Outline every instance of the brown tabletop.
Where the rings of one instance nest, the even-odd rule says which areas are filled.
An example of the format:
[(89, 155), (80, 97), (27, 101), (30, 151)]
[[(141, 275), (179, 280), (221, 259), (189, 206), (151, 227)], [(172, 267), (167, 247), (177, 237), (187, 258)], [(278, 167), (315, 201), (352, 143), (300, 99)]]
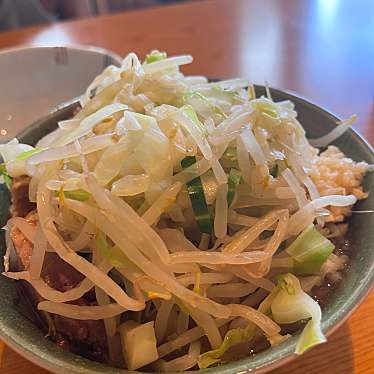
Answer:
[[(60, 44), (89, 44), (104, 47), (123, 55), (133, 51), (142, 56), (152, 49), (166, 50), (170, 54), (191, 53), (195, 58), (194, 63), (184, 69), (185, 73), (206, 75), (210, 77), (228, 77), (243, 76), (260, 85), (267, 81), (271, 86), (296, 92), (323, 106), (341, 117), (356, 113), (360, 118), (355, 126), (373, 145), (374, 134), (374, 0), (212, 0), (200, 1), (165, 7), (56, 24), (0, 34), (0, 48), (10, 47), (23, 44), (31, 45)], [(374, 292), (366, 300), (344, 325), (330, 337), (329, 342), (312, 350), (283, 368), (275, 370), (274, 374), (300, 373), (304, 374), (333, 374), (374, 373)], [(6, 348), (0, 373), (46, 373)]]

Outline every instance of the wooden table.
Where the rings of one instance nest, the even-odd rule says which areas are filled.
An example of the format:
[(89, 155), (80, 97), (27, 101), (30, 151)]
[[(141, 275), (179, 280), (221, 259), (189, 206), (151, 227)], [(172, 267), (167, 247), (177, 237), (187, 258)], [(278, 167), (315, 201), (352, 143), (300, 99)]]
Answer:
[[(142, 56), (152, 49), (166, 50), (170, 54), (191, 53), (195, 58), (195, 63), (185, 69), (186, 73), (220, 77), (244, 76), (256, 83), (270, 82), (272, 86), (297, 92), (324, 106), (344, 118), (355, 112), (360, 117), (355, 127), (374, 145), (374, 2), (370, 0), (297, 0), (211, 0), (184, 4), (56, 24), (0, 34), (0, 48), (24, 44), (30, 45), (61, 44), (91, 44), (107, 48), (123, 55), (133, 50)], [(333, 374), (374, 373), (374, 291), (346, 323), (330, 337), (329, 342), (312, 350), (297, 360), (280, 369), (275, 370), (273, 374), (304, 373)], [(1, 373), (46, 373), (6, 348)]]

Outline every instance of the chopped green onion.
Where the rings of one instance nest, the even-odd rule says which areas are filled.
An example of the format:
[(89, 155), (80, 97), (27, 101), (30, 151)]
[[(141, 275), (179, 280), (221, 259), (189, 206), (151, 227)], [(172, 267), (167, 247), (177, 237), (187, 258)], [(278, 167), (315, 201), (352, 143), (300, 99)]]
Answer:
[(65, 197), (69, 199), (81, 201), (85, 201), (89, 199), (91, 195), (87, 191), (80, 189), (76, 189), (78, 190), (68, 191), (64, 191), (64, 193)]
[(308, 274), (319, 273), (320, 269), (332, 252), (334, 248), (334, 244), (326, 238), (312, 225), (306, 228), (286, 250), (286, 251), (294, 260), (294, 270), (296, 274)]
[(39, 148), (35, 148), (24, 152), (20, 154), (16, 157), (16, 160), (20, 161), (25, 160), (33, 155), (38, 153), (42, 151), (44, 149)]
[(239, 184), (240, 184), (241, 178), (241, 172), (236, 169), (232, 168), (231, 169), (228, 178), (228, 186), (227, 201), (229, 208), (232, 203), (234, 198), (236, 189)]
[(90, 198), (91, 194), (86, 191), (82, 189), (80, 189), (69, 191), (63, 191), (63, 187), (60, 191), (56, 191), (54, 196), (58, 196), (63, 202), (64, 198), (65, 198), (73, 200), (82, 201), (86, 201)]
[(3, 182), (9, 190), (11, 188), (11, 184), (12, 180), (7, 171), (5, 163), (1, 163), (0, 166), (0, 176), (1, 178), (2, 176)]
[(145, 62), (148, 64), (162, 60), (167, 58), (167, 53), (165, 52), (156, 51), (152, 51), (151, 53), (146, 55)]
[[(195, 218), (202, 233), (212, 234), (212, 223), (212, 219), (208, 209), (201, 180), (202, 178), (198, 177), (187, 183), (187, 186), (193, 209)], [(196, 163), (196, 158), (193, 156), (189, 156), (184, 158), (181, 162), (181, 164), (184, 169)]]

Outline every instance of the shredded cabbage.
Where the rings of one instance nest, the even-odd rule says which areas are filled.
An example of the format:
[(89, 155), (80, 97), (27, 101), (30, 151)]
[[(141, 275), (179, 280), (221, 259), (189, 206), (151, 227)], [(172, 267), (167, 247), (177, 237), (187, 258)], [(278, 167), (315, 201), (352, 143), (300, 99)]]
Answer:
[(304, 328), (298, 340), (295, 351), (296, 354), (301, 354), (315, 345), (325, 342), (326, 339), (321, 329), (321, 309), (318, 303), (301, 289), (299, 279), (290, 273), (280, 277), (279, 282), (279, 291), (272, 302), (271, 306), (271, 310), (274, 320), (281, 324), (287, 324), (296, 322), (310, 317), (310, 319)]
[(319, 273), (322, 265), (323, 265), (334, 249), (334, 244), (320, 233), (313, 225), (311, 225), (301, 233), (291, 245), (287, 247), (286, 252), (294, 259), (293, 269), (296, 274), (308, 274)]
[[(209, 351), (201, 355), (198, 360), (198, 364), (200, 369), (206, 368), (220, 362), (221, 358), (224, 354), (226, 352), (237, 344), (244, 343), (250, 341), (254, 337), (255, 333), (255, 325), (250, 323), (244, 328), (238, 328), (232, 329), (227, 332), (223, 341), (221, 345), (217, 349)], [(268, 314), (273, 301), (279, 291), (277, 287), (266, 297), (260, 305), (258, 309), (259, 313)]]

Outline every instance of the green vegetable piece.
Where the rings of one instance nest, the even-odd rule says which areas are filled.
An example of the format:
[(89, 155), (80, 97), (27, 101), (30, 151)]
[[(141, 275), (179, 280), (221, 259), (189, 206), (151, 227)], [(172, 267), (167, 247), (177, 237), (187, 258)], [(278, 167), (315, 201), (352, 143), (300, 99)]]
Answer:
[(130, 268), (135, 270), (139, 270), (137, 266), (132, 263), (123, 253), (117, 246), (110, 247), (108, 244), (106, 235), (103, 232), (99, 231), (96, 236), (96, 246), (100, 253), (102, 257), (104, 257), (111, 264), (115, 267), (125, 267)]
[(238, 328), (236, 329), (232, 329), (227, 332), (221, 345), (217, 349), (209, 351), (201, 355), (198, 360), (198, 365), (200, 369), (208, 368), (208, 367), (213, 365), (221, 361), (221, 356), (231, 347), (235, 345), (249, 340), (245, 329)]
[(162, 60), (167, 58), (167, 54), (166, 52), (154, 51), (147, 55), (146, 54), (145, 62), (148, 64)]
[(231, 169), (228, 178), (228, 185), (227, 202), (229, 207), (230, 207), (233, 201), (235, 194), (236, 189), (239, 184), (240, 184), (242, 176), (240, 171), (236, 169), (232, 168)]
[(31, 150), (23, 152), (16, 157), (16, 160), (20, 161), (25, 160), (33, 155), (38, 153), (42, 151), (42, 149), (40, 148), (36, 148)]
[(320, 324), (313, 321), (313, 319), (307, 323), (302, 332), (300, 336), (296, 346), (295, 353), (299, 355), (304, 353), (305, 351), (314, 346), (322, 343), (326, 341), (326, 339), (320, 328)]
[(279, 277), (278, 287), (280, 289), (271, 304), (271, 310), (273, 318), (278, 324), (290, 324), (304, 319), (311, 318), (302, 332), (297, 343), (295, 351), (296, 354), (301, 354), (315, 345), (325, 342), (326, 339), (321, 329), (321, 309), (318, 303), (311, 297), (302, 290), (299, 280), (295, 275), (289, 273)]
[(86, 191), (82, 189), (76, 189), (78, 190), (68, 191), (64, 191), (64, 196), (69, 199), (80, 201), (85, 201), (89, 199), (91, 195), (91, 194)]
[[(211, 216), (208, 209), (201, 180), (202, 178), (198, 177), (187, 183), (187, 187), (191, 201), (193, 210), (194, 212), (195, 218), (202, 233), (206, 233), (210, 235), (212, 233), (212, 229), (213, 225)], [(181, 161), (181, 164), (184, 169), (196, 163), (196, 158), (193, 156), (188, 156)]]
[(11, 186), (12, 180), (7, 171), (5, 163), (1, 163), (0, 166), (0, 175), (3, 179), (4, 183), (9, 190), (10, 190)]
[(334, 244), (326, 238), (312, 225), (311, 225), (303, 231), (297, 238), (285, 251), (294, 259), (294, 272), (297, 274), (310, 274), (319, 273), (320, 269), (323, 264), (334, 250)]
[(63, 195), (62, 199), (65, 198), (73, 200), (81, 201), (85, 201), (89, 199), (91, 195), (91, 194), (84, 190), (80, 189), (69, 191), (63, 191), (63, 188), (62, 190), (54, 192), (54, 196), (60, 197), (61, 199), (61, 194)]
[[(221, 345), (217, 349), (206, 352), (200, 355), (198, 361), (198, 365), (200, 369), (207, 368), (221, 361), (221, 358), (226, 351), (237, 344), (244, 343), (250, 341), (255, 335), (256, 330), (256, 326), (252, 323), (248, 323), (247, 328), (240, 328), (232, 329), (227, 332), (223, 341)], [(279, 291), (279, 287), (275, 287), (265, 299), (261, 303), (259, 306), (258, 311), (264, 314), (268, 314), (270, 311), (271, 305), (274, 299)]]

